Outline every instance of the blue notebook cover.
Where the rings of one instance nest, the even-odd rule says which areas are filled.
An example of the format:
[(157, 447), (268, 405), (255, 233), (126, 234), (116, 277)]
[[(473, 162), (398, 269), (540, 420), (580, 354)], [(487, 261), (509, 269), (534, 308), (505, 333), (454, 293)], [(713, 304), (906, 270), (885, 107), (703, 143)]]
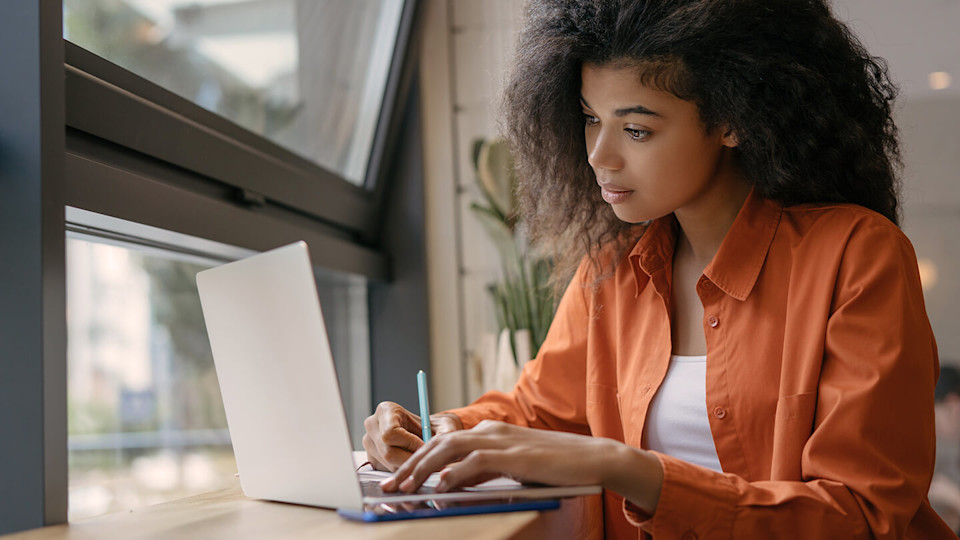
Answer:
[(384, 503), (366, 505), (363, 511), (341, 509), (337, 511), (340, 516), (350, 520), (366, 522), (378, 522), (441, 517), (498, 513), (538, 510), (553, 510), (560, 507), (559, 499), (504, 499), (500, 500), (454, 501), (436, 501)]

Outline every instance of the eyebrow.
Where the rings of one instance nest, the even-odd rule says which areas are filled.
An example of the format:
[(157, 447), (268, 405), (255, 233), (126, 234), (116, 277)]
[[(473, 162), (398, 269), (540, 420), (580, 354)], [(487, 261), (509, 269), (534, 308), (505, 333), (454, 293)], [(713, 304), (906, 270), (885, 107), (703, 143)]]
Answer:
[[(636, 105), (636, 106), (618, 109), (614, 111), (615, 116), (622, 117), (632, 114), (642, 114), (651, 116), (660, 117), (660, 114), (641, 105)], [(587, 101), (581, 96), (580, 99), (582, 105), (591, 108)]]

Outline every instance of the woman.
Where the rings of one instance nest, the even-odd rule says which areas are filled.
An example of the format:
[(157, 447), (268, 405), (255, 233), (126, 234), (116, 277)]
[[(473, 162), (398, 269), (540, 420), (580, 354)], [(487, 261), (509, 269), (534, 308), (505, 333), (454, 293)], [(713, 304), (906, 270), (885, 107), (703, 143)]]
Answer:
[(898, 138), (890, 113), (895, 92), (881, 60), (871, 58), (822, 0), (550, 1), (531, 4), (505, 100), (508, 136), (517, 154), (526, 218), (537, 238), (557, 241), (558, 271), (578, 265), (544, 344), (511, 393), (490, 392), (471, 405), (431, 419), (443, 434), (424, 445), (417, 435), (419, 418), (394, 404), (382, 404), (366, 424), (365, 448), (376, 467), (396, 471), (384, 489), (415, 490), (431, 472), (442, 470), (441, 491), (503, 475), (530, 482), (603, 485), (606, 537), (707, 538), (940, 538), (951, 534), (925, 500), (934, 459), (933, 391), (938, 369), (936, 347), (924, 308), (916, 261), (911, 245), (898, 228)]

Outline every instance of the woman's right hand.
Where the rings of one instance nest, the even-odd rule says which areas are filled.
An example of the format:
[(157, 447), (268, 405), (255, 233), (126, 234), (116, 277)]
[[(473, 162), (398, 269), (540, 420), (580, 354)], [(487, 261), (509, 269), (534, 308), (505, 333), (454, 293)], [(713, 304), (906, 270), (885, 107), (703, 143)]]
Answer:
[[(392, 402), (381, 402), (374, 413), (363, 422), (366, 431), (362, 442), (367, 454), (367, 459), (376, 470), (393, 472), (424, 444), (420, 435), (422, 431), (420, 417)], [(430, 419), (433, 434), (438, 435), (462, 429), (462, 424), (457, 416), (452, 414), (433, 414)]]

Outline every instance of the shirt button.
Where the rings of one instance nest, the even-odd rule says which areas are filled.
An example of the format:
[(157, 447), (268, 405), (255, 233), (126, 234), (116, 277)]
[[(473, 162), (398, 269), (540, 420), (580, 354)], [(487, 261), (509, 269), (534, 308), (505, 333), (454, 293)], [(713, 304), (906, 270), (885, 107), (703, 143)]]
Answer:
[(697, 540), (698, 536), (695, 532), (691, 531), (687, 531), (682, 535), (681, 540)]
[(719, 323), (719, 319), (715, 316), (710, 316), (708, 319), (708, 324), (713, 328), (714, 328), (718, 327)]
[(718, 418), (719, 419), (724, 419), (727, 413), (725, 409), (725, 408), (718, 406), (713, 411), (714, 416)]

